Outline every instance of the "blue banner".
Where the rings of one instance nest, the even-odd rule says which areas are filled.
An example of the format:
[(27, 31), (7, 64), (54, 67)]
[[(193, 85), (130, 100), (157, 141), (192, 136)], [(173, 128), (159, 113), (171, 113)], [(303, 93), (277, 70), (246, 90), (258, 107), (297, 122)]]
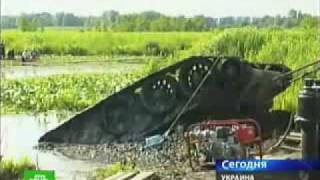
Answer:
[(302, 170), (306, 171), (315, 170), (320, 170), (320, 160), (217, 160), (216, 163), (216, 171), (219, 172), (250, 172), (283, 171), (293, 171)]

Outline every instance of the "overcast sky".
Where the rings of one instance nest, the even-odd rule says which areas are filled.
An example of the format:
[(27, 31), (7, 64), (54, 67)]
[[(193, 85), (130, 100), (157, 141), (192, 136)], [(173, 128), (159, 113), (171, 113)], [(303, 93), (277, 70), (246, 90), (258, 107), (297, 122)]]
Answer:
[(122, 13), (143, 12), (141, 11), (154, 10), (169, 15), (183, 15), (190, 16), (202, 14), (208, 16), (214, 17), (227, 16), (253, 16), (274, 15), (279, 14), (285, 16), (290, 9), (297, 9), (307, 13), (318, 15), (319, 13), (319, 0), (2, 0), (2, 10), (4, 15), (17, 15), (23, 13), (28, 13), (47, 12), (54, 13), (63, 11), (75, 13), (77, 15), (101, 15), (104, 10), (116, 10)]

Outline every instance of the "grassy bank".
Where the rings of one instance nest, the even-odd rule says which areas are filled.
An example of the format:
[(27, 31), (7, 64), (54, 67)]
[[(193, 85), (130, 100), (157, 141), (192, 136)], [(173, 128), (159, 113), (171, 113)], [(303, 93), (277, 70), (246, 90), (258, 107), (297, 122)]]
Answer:
[[(167, 58), (160, 64), (150, 63), (145, 71), (128, 74), (123, 76), (119, 75), (112, 76), (108, 75), (86, 75), (82, 74), (76, 75), (46, 77), (23, 80), (5, 80), (1, 82), (1, 99), (4, 106), (4, 111), (20, 110), (25, 111), (44, 111), (52, 109), (57, 109), (80, 110), (95, 103), (100, 99), (111, 94), (132, 83), (138, 79), (156, 70), (160, 67), (164, 67), (191, 55), (226, 55), (239, 56), (253, 62), (285, 64), (294, 69), (318, 58), (320, 50), (320, 43), (317, 38), (317, 30), (295, 29), (288, 30), (278, 29), (264, 29), (245, 28), (241, 29), (230, 29), (217, 33), (126, 33), (96, 34), (93, 32), (87, 32), (90, 34), (76, 34), (73, 40), (75, 44), (80, 44), (89, 48), (95, 47), (102, 48), (98, 46), (91, 46), (96, 37), (102, 36), (106, 38), (100, 39), (95, 43), (107, 44), (110, 43), (123, 43), (123, 47), (142, 48), (150, 40), (156, 40), (165, 44), (175, 44), (171, 47), (177, 47), (180, 42), (191, 43), (190, 48), (184, 50), (180, 50), (171, 58)], [(277, 97), (275, 101), (275, 109), (295, 110), (297, 102), (297, 93), (301, 86), (301, 81), (292, 86), (284, 93)], [(17, 33), (24, 38), (29, 39), (25, 34), (16, 32), (9, 32), (13, 34)], [(64, 46), (62, 42), (54, 41), (57, 47)], [(45, 37), (50, 36), (43, 34), (40, 33), (35, 36)], [(24, 44), (13, 41), (19, 45)], [(53, 43), (45, 41), (42, 45), (46, 43)]]
[(215, 33), (192, 33), (188, 32), (178, 33), (155, 33), (157, 32), (151, 33), (131, 33), (127, 32), (123, 33), (105, 32), (91, 32), (69, 31), (64, 31), (50, 30), (42, 32), (22, 32), (14, 30), (3, 31), (3, 38), (8, 48), (12, 48), (21, 53), (26, 48), (33, 48), (37, 50), (42, 54), (69, 55), (74, 55), (83, 56), (87, 55), (118, 56), (127, 55), (125, 56), (157, 55), (166, 56), (175, 54), (176, 51), (190, 49), (195, 42), (210, 38)]

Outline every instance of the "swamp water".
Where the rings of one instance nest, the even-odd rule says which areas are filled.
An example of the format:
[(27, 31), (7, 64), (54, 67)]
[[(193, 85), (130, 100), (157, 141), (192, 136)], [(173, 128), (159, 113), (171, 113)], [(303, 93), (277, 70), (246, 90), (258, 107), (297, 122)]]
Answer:
[(38, 163), (40, 169), (47, 170), (54, 170), (58, 180), (76, 180), (85, 179), (89, 172), (94, 170), (96, 168), (101, 167), (106, 165), (89, 161), (73, 160), (61, 155), (54, 151), (42, 151), (36, 149), (38, 139), (46, 132), (56, 127), (60, 124), (58, 119), (57, 113), (52, 112), (46, 115), (42, 114), (36, 115), (21, 114), (17, 115), (1, 115), (1, 134), (2, 140), (1, 147), (1, 151), (5, 159), (8, 158), (16, 158), (27, 157), (31, 158), (34, 163)]

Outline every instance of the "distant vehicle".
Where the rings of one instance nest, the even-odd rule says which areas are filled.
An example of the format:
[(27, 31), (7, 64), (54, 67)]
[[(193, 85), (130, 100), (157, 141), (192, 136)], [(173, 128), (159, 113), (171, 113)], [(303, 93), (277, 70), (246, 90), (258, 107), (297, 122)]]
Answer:
[(39, 59), (39, 54), (34, 50), (24, 50), (21, 57), (22, 62), (30, 62), (35, 61)]

